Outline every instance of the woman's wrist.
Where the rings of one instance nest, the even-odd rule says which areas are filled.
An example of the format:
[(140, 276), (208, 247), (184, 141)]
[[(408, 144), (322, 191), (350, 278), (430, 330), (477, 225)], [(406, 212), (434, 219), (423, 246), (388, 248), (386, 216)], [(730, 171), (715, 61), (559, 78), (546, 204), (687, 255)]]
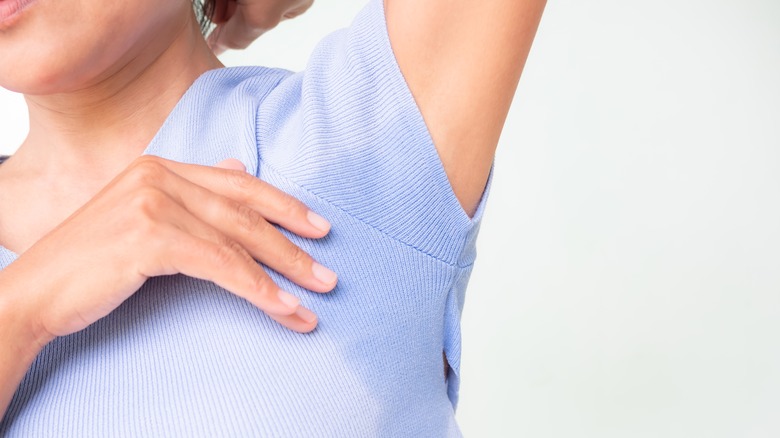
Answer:
[(28, 311), (31, 307), (24, 304), (20, 300), (23, 296), (17, 282), (12, 278), (13, 274), (6, 269), (0, 272), (0, 420), (4, 417), (5, 413), (18, 386), (31, 365), (44, 346), (52, 339), (40, 332), (36, 332), (32, 313)]
[(24, 298), (30, 295), (24, 294), (10, 272), (0, 271), (0, 314), (0, 346), (4, 353), (12, 354), (15, 359), (24, 362), (31, 362), (38, 355), (42, 348), (54, 339), (40, 324), (35, 311), (35, 307)]

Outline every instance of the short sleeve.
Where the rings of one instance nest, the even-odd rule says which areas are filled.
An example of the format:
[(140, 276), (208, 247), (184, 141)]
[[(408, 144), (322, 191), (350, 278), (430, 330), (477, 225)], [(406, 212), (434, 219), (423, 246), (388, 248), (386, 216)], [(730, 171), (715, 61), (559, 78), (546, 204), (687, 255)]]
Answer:
[(258, 135), (259, 159), (262, 164), (351, 215), (390, 236), (451, 264), (465, 265), (471, 262), (460, 253), (472, 237), (482, 210), (481, 204), (473, 220), (464, 212), (453, 192), (422, 116), (398, 66), (389, 41), (382, 0), (372, 0), (359, 14), (349, 28), (333, 33), (319, 43), (309, 61), (305, 71), (291, 76), (281, 83), (260, 107), (258, 114)]

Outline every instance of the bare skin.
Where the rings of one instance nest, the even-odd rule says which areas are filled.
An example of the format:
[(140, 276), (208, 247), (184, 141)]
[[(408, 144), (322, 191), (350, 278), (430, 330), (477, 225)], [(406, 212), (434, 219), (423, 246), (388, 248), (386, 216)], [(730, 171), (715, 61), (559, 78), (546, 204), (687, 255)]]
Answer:
[[(546, 0), (496, 0), (486, 1), (464, 0), (384, 0), (389, 36), (397, 61), (423, 116), (453, 190), (466, 214), (471, 217), (475, 212), (485, 188), (500, 136), (545, 5)], [(444, 374), (448, 376), (449, 366), (444, 355)]]
[[(250, 265), (253, 245), (236, 237), (236, 230), (214, 229), (213, 212), (200, 212), (184, 199), (199, 191), (182, 180), (208, 191), (220, 192), (217, 184), (182, 174), (188, 172), (166, 162), (134, 161), (183, 92), (203, 71), (221, 66), (200, 36), (190, 14), (183, 14), (188, 2), (139, 0), (129, 7), (123, 2), (110, 3), (82, 1), (80, 13), (95, 16), (75, 17), (77, 22), (105, 24), (92, 43), (80, 41), (66, 57), (57, 56), (60, 45), (31, 37), (51, 35), (67, 39), (68, 20), (68, 2), (49, 2), (34, 19), (17, 23), (16, 28), (0, 25), (0, 85), (26, 93), (30, 108), (31, 132), (20, 151), (0, 169), (0, 178), (30, 170), (70, 185), (72, 196), (53, 206), (57, 219), (65, 218), (89, 198), (93, 200), (58, 227), (55, 219), (11, 245), (27, 250), (1, 274), (0, 317), (9, 322), (0, 328), (0, 412), (4, 412), (14, 390), (40, 348), (54, 336), (82, 328), (111, 311), (148, 276), (179, 272), (223, 282), (199, 261), (159, 249), (148, 259), (134, 259), (134, 272), (123, 272), (116, 287), (105, 294), (101, 276), (77, 275), (59, 268), (50, 283), (39, 274), (45, 255), (75, 244), (80, 250), (60, 259), (79, 271), (79, 257), (103, 257), (99, 245), (78, 247), (76, 241), (87, 236), (86, 227), (108, 217), (106, 212), (120, 205), (132, 206), (141, 223), (163, 225), (139, 230), (163, 239), (173, 223), (193, 241), (209, 241), (216, 261)], [(499, 137), (546, 1), (542, 0), (428, 0), (385, 0), (390, 39), (398, 62), (428, 126), (454, 192), (466, 213), (472, 216), (485, 185)], [(283, 18), (257, 14), (273, 0), (219, 0), (218, 8), (224, 36), (211, 41), (216, 50), (243, 46)], [(297, 306), (284, 307), (282, 299), (250, 280), (253, 274), (248, 271), (242, 284), (221, 283), (230, 291), (248, 299), (292, 329), (307, 331), (296, 325), (314, 321)], [(74, 307), (50, 305), (55, 284), (63, 294), (95, 290)], [(307, 8), (305, 1), (277, 0), (276, 14), (289, 12), (288, 6)], [(116, 32), (128, 36), (129, 46), (104, 46)], [(157, 184), (150, 189), (139, 175), (151, 178)], [(21, 41), (40, 43), (40, 51)]]
[[(265, 219), (281, 224), (303, 236), (320, 237), (328, 231), (311, 219), (310, 212), (304, 205), (246, 173), (239, 162), (222, 162), (221, 169), (177, 163), (154, 157), (141, 157), (76, 212), (21, 254), (17, 260), (0, 272), (0, 316), (4, 323), (0, 327), (0, 344), (4, 353), (0, 358), (0, 407), (4, 412), (16, 387), (34, 358), (52, 339), (79, 331), (108, 314), (139, 289), (148, 278), (179, 273), (214, 282), (255, 305), (281, 324), (295, 331), (306, 332), (313, 330), (317, 323), (316, 315), (301, 305), (298, 298), (278, 288), (255, 261), (260, 260), (302, 286), (318, 292), (327, 292), (335, 286), (336, 276), (323, 280), (312, 275), (314, 261), (289, 241)], [(31, 279), (45, 265), (47, 274)]]
[[(397, 61), (423, 116), (453, 190), (466, 214), (473, 217), (484, 190), (500, 136), (545, 5), (546, 0), (384, 0), (389, 37)], [(237, 18), (233, 26), (223, 26), (224, 32), (211, 42), (218, 49), (246, 47), (252, 29), (261, 34), (268, 24), (262, 19), (253, 20), (256, 11), (266, 10), (269, 6), (265, 0), (216, 0), (221, 9), (220, 20), (229, 19), (233, 13)], [(303, 0), (287, 0), (274, 7), (278, 9), (298, 7), (307, 2)], [(445, 359), (445, 377), (449, 370)]]
[(209, 36), (208, 43), (217, 55), (228, 49), (242, 49), (247, 47), (261, 35), (277, 26), (282, 21), (296, 17), (307, 11), (313, 5), (313, 0), (250, 1), (239, 5), (239, 1), (229, 0), (216, 0), (213, 21), (217, 26)]
[[(0, 166), (0, 203), (16, 207), (0, 210), (0, 243), (20, 256), (0, 274), (0, 413), (4, 414), (17, 385), (41, 349), (55, 337), (79, 331), (114, 310), (150, 277), (180, 273), (212, 281), (256, 305), (279, 323), (295, 331), (307, 332), (315, 329), (318, 318), (295, 297), (279, 289), (255, 261), (261, 260), (298, 284), (316, 292), (327, 292), (335, 286), (336, 276), (287, 240), (270, 223), (276, 223), (304, 237), (320, 238), (329, 232), (329, 224), (297, 201), (245, 173), (241, 164), (232, 159), (215, 168), (187, 165), (150, 157), (138, 158), (186, 89), (205, 71), (222, 66), (203, 39), (188, 0), (123, 2), (100, 4), (91, 1), (49, 2), (40, 0), (10, 22), (0, 23), (0, 85), (25, 94), (30, 114), (30, 134), (12, 158)], [(71, 22), (95, 22), (93, 39), (84, 40), (78, 27), (57, 28)], [(61, 51), (59, 38), (70, 41), (69, 52)], [(112, 37), (116, 34), (127, 35), (127, 41)]]
[[(468, 216), (473, 215), (483, 192), (495, 154), (498, 141), (547, 0), (492, 0), (488, 2), (473, 0), (384, 0), (388, 30), (393, 50), (402, 72), (423, 115), (455, 194)], [(279, 22), (280, 14), (305, 10), (311, 5), (311, 0), (281, 0), (274, 2), (263, 0), (217, 0), (218, 22), (223, 23), (209, 40), (217, 50), (245, 48), (254, 38)], [(276, 14), (263, 14), (272, 10)]]

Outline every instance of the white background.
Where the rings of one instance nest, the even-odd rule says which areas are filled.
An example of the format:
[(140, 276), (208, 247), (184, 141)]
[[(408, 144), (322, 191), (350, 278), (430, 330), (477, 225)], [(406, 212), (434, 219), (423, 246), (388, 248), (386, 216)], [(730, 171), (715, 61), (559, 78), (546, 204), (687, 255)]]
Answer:
[[(558, 0), (549, 3), (499, 148), (494, 184), (479, 243), (479, 255), (467, 297), (464, 319), (463, 386), (458, 418), (467, 437), (780, 437), (780, 96), (780, 2), (773, 0), (660, 0), (649, 2)], [(223, 56), (226, 65), (259, 64), (301, 69), (314, 44), (328, 32), (348, 24), (363, 0), (317, 0), (312, 11), (266, 36), (248, 51)], [(0, 152), (11, 153), (26, 134), (26, 112), (22, 98), (0, 90)]]

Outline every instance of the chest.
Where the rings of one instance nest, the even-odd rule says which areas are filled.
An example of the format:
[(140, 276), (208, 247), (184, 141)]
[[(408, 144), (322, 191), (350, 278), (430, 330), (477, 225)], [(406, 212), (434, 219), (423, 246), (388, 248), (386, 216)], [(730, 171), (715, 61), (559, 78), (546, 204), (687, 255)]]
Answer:
[(4, 180), (0, 177), (0, 245), (18, 254), (24, 251), (67, 218), (81, 206), (91, 198), (87, 195), (67, 192), (47, 184), (9, 180)]
[(441, 368), (445, 303), (453, 272), (435, 260), (407, 249), (369, 229), (342, 224), (324, 241), (297, 240), (299, 245), (340, 272), (340, 284), (333, 293), (324, 295), (305, 292), (272, 272), (273, 280), (297, 295), (320, 316), (320, 327), (308, 336), (287, 331), (252, 306), (208, 282), (180, 276), (154, 278), (112, 314), (83, 331), (50, 344), (35, 363), (16, 395), (5, 423), (0, 425), (0, 435), (67, 433), (98, 436), (115, 435), (117, 431), (135, 436), (220, 436), (399, 436), (424, 426), (444, 430), (454, 419)]

